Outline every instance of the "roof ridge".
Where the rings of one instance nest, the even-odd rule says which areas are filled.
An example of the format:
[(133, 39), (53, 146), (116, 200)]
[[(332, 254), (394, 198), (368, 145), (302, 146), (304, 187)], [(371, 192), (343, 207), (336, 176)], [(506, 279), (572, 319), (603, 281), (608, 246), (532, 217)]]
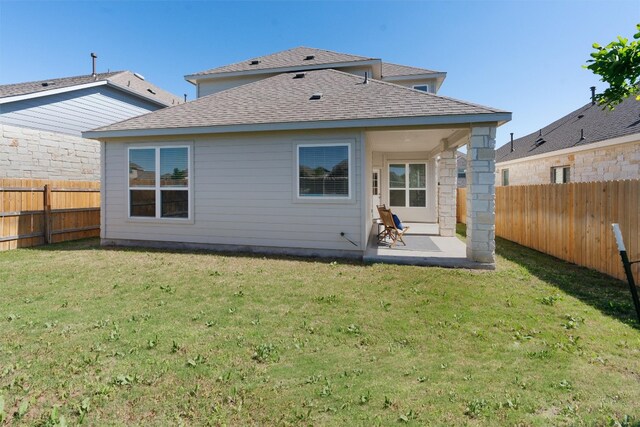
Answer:
[[(71, 76), (52, 78), (36, 80), (29, 81), (23, 82), (9, 83), (0, 85), (0, 87), (4, 86), (33, 84), (38, 83), (59, 80), (67, 80), (88, 77), (92, 76), (92, 74), (83, 74), (81, 75)], [(111, 71), (100, 73), (96, 73), (96, 76), (107, 75), (111, 76), (123, 73), (128, 70), (121, 70), (119, 71), (115, 71), (111, 72)]]
[(382, 63), (385, 64), (395, 66), (410, 68), (418, 70), (430, 71), (431, 72), (437, 73), (441, 73), (441, 71), (434, 70), (410, 65), (406, 65), (387, 61), (382, 60)]

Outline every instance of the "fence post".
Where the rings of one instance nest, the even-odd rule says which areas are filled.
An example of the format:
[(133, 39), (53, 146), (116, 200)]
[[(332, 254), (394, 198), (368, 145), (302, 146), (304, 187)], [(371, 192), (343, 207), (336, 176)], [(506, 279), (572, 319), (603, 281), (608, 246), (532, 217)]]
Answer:
[(631, 264), (632, 264), (638, 261), (630, 262), (629, 260), (619, 225), (615, 222), (612, 226), (618, 248), (629, 285), (637, 315), (639, 324), (640, 324), (640, 300), (631, 268)]
[(44, 221), (44, 243), (47, 244), (51, 243), (52, 230), (51, 229), (52, 222), (51, 219), (51, 189), (49, 184), (44, 185), (43, 199)]

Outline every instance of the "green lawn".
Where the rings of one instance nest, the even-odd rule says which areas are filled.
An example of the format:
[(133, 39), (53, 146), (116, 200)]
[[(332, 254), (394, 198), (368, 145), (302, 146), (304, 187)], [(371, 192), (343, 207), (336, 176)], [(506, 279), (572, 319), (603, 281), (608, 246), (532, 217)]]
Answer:
[(176, 424), (343, 425), (436, 424), (455, 425), (637, 425), (640, 421), (640, 334), (626, 284), (607, 277), (498, 239), (498, 270), (486, 272), (386, 265), (363, 265), (337, 261), (122, 249), (100, 249), (97, 239), (77, 242), (0, 253), (0, 408), (0, 415), (9, 424), (73, 425)]

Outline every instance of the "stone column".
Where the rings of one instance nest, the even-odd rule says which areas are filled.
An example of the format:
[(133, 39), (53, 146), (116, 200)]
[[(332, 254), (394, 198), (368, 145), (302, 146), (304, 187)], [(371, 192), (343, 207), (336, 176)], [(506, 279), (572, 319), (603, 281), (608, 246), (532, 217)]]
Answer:
[(473, 127), (467, 149), (467, 192), (466, 233), (467, 257), (471, 260), (484, 263), (495, 263), (495, 147), (496, 127)]
[(441, 152), (438, 164), (438, 212), (439, 232), (440, 236), (451, 237), (455, 235), (456, 219), (456, 203), (457, 171), (456, 150), (448, 150)]

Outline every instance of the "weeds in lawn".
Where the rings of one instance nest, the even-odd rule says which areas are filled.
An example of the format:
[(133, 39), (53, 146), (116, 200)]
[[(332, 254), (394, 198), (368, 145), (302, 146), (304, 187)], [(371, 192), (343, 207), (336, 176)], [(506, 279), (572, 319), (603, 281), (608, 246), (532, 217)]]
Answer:
[(633, 372), (640, 372), (640, 341), (626, 287), (604, 277), (499, 240), (498, 271), (481, 273), (455, 270), (244, 256), (223, 256), (206, 253), (103, 249), (87, 242), (0, 253), (0, 318), (3, 338), (0, 347), (0, 424), (56, 425), (179, 424), (245, 425), (249, 424), (372, 425), (412, 424), (632, 425), (640, 395)]

